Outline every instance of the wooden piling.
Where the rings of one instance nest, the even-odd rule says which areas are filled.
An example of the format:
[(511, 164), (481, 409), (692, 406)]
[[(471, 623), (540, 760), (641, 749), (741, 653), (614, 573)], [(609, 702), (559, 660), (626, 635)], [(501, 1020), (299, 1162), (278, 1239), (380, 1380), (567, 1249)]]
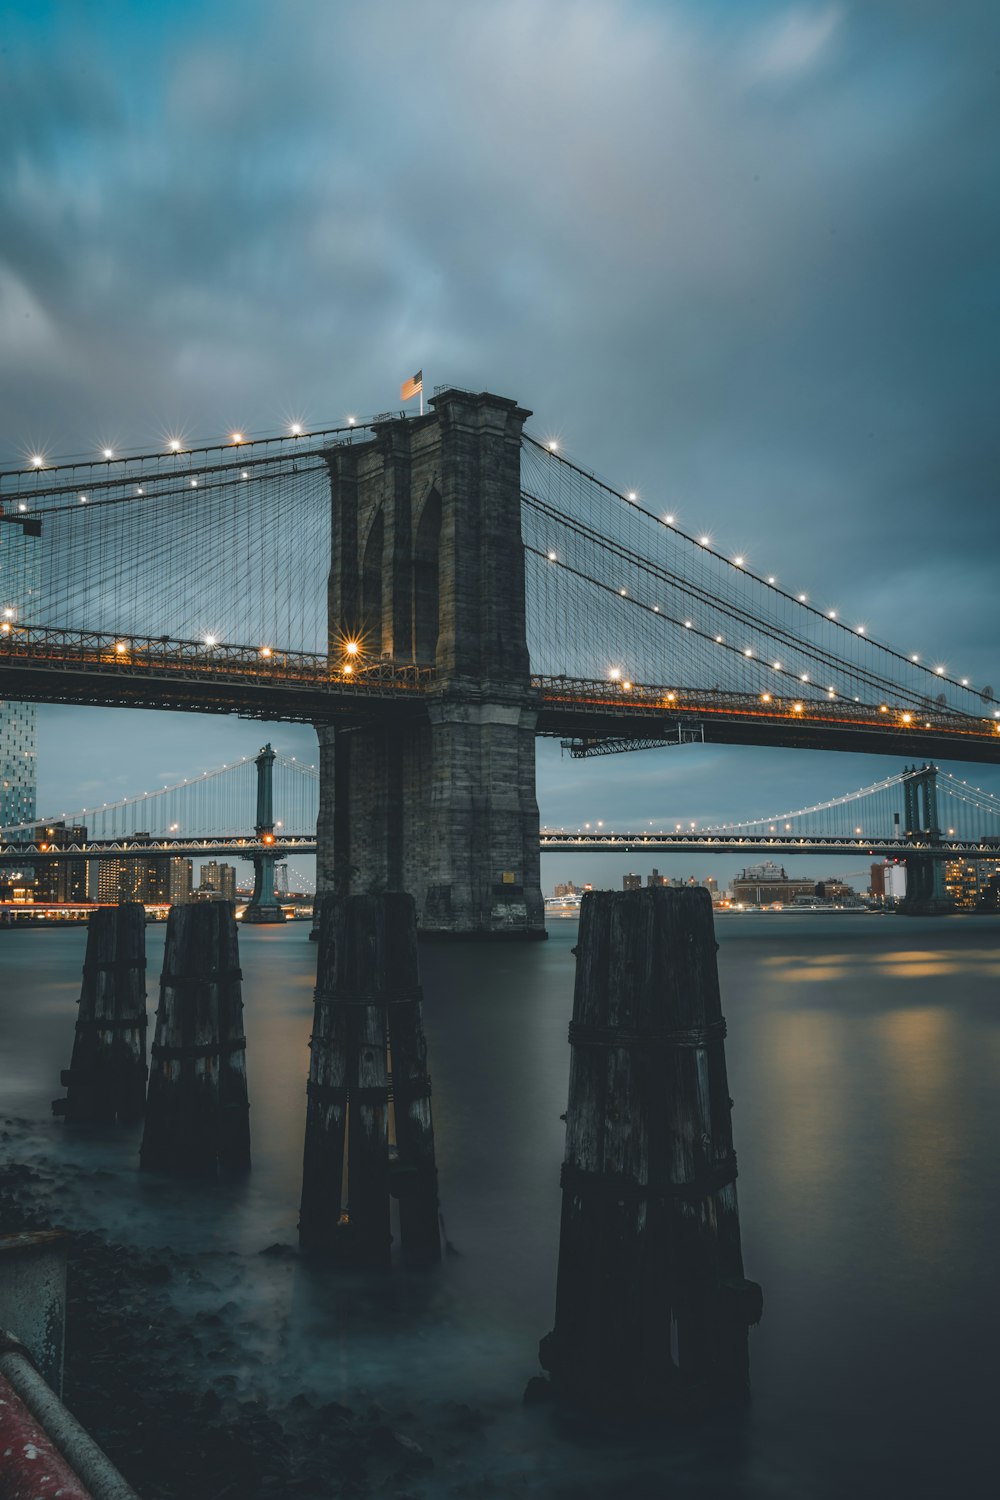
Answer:
[[(729, 1099), (711, 901), (704, 889), (653, 888), (641, 891), (589, 893), (582, 904), (571, 1042), (572, 1047), (555, 1324), (539, 1350), (555, 1389), (588, 1410), (626, 1415), (662, 1411), (673, 1403), (745, 1392), (748, 1380), (747, 1329), (761, 1314), (761, 1289), (743, 1277)], [(671, 1323), (676, 1333), (676, 1356), (671, 1354)]]
[(173, 906), (168, 919), (143, 1139), (140, 1154), (141, 1167), (190, 1175), (213, 1175), (217, 1170), (238, 1171), (250, 1166), (250, 1143), (241, 980), (235, 912), (231, 902)]
[[(344, 1264), (386, 1268), (391, 1262), (390, 1191), (400, 1199), (400, 1232), (404, 1253), (423, 1259), (439, 1256), (437, 1192), (426, 1049), (421, 1026), (417, 961), (415, 902), (403, 893), (356, 896), (325, 895), (319, 903), (319, 943), (315, 1013), (312, 1037), (299, 1235), (303, 1250), (328, 1253)], [(390, 1100), (393, 1104), (396, 1136), (395, 1153), (389, 1149)]]
[(147, 1072), (146, 1059), (145, 912), (142, 903), (124, 903), (116, 907), (99, 908), (90, 914), (78, 1016), (70, 1068), (61, 1073), (61, 1082), (67, 1089), (67, 1099), (53, 1101), (53, 1111), (73, 1123), (126, 1123), (143, 1118)]

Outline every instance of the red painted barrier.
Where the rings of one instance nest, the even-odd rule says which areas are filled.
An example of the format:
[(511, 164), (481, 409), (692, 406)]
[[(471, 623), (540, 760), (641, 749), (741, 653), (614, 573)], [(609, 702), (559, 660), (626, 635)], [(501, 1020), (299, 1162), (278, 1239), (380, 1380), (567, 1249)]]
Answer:
[(93, 1500), (91, 1491), (85, 1488), (6, 1379), (0, 1374), (0, 1500), (68, 1500)]

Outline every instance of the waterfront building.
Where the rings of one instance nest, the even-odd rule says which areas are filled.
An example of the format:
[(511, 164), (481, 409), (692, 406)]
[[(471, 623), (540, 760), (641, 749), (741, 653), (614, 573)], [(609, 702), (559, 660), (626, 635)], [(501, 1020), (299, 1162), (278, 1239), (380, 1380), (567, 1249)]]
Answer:
[[(10, 700), (0, 700), (0, 827), (31, 822), (36, 816), (36, 709), (34, 705)], [(39, 558), (35, 537), (24, 535), (18, 526), (0, 526), (0, 627), (10, 629), (18, 620), (31, 620), (37, 589)]]
[(994, 868), (988, 872), (983, 870), (980, 874), (980, 885), (977, 898), (976, 909), (981, 912), (997, 913), (1000, 909), (1000, 871)]
[(945, 866), (945, 888), (947, 895), (957, 909), (971, 910), (976, 908), (980, 887), (980, 877), (976, 862), (961, 859), (948, 861)]
[(898, 860), (885, 860), (871, 865), (869, 893), (874, 903), (881, 906), (892, 906), (896, 901), (904, 899), (906, 888), (905, 863)]
[(859, 905), (859, 898), (853, 887), (836, 877), (827, 877), (816, 883), (815, 894), (822, 901), (836, 905)]
[(169, 898), (172, 905), (188, 904), (192, 899), (193, 879), (193, 862), (190, 858), (174, 857), (170, 859), (169, 876)]
[(761, 906), (793, 904), (798, 896), (816, 896), (816, 882), (809, 879), (791, 879), (783, 869), (770, 860), (744, 869), (732, 882), (733, 901), (746, 905)]
[[(86, 860), (69, 858), (47, 859), (33, 856), (34, 880), (34, 900), (41, 902), (73, 902), (87, 900), (88, 865)], [(51, 825), (39, 825), (33, 830), (32, 839), (40, 850), (61, 849), (86, 842), (87, 828), (81, 825), (71, 825), (58, 822)]]
[(201, 868), (201, 877), (196, 896), (199, 900), (214, 900), (236, 901), (236, 872), (234, 866), (212, 860), (204, 862)]
[(6, 827), (31, 822), (36, 815), (36, 705), (6, 700), (0, 702), (0, 826)]
[(623, 891), (642, 889), (642, 879), (640, 875), (636, 873), (628, 873), (623, 876)]
[(103, 903), (136, 902), (153, 905), (169, 904), (171, 879), (170, 866), (172, 862), (168, 856), (151, 854), (141, 858), (112, 858), (95, 861), (96, 875), (91, 877), (91, 898)]

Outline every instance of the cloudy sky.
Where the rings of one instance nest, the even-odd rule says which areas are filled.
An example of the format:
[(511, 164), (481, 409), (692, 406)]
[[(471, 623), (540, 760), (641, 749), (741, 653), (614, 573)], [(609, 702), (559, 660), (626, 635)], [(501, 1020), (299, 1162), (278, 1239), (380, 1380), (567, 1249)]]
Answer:
[[(495, 389), (534, 409), (533, 431), (558, 435), (567, 452), (798, 589), (823, 593), (902, 650), (932, 656), (977, 682), (998, 682), (1000, 234), (1000, 5), (983, 0), (441, 0), (183, 0), (82, 4), (18, 0), (2, 7), (0, 81), (0, 459), (151, 444), (178, 427), (191, 438), (278, 430), (293, 414), (315, 425), (396, 405), (399, 381), (422, 366), (427, 383)], [(577, 764), (542, 745), (538, 780), (543, 819), (561, 825), (601, 816), (615, 824), (771, 813), (868, 782), (892, 768), (876, 758), (724, 749), (660, 752)], [(46, 810), (153, 785), (256, 749), (261, 731), (237, 721), (47, 708), (40, 712), (40, 802)], [(309, 732), (275, 726), (272, 738), (293, 753), (309, 750)]]

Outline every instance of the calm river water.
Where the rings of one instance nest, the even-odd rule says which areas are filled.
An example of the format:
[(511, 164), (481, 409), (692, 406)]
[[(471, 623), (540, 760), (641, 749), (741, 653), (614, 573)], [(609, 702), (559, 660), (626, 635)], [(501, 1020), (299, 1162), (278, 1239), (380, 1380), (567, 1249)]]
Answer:
[[(84, 930), (0, 932), (0, 1113), (18, 1121), (1, 1149), (59, 1184), (60, 1218), (137, 1245), (220, 1251), (226, 1273), (211, 1294), (236, 1301), (245, 1314), (246, 1364), (231, 1370), (249, 1395), (289, 1381), (325, 1399), (355, 1400), (359, 1389), (391, 1406), (467, 1401), (490, 1416), (476, 1460), (495, 1488), (462, 1488), (441, 1462), (419, 1493), (572, 1496), (921, 1496), (995, 1493), (1000, 1202), (1000, 920), (758, 915), (722, 916), (717, 923), (746, 1270), (764, 1289), (764, 1320), (751, 1334), (752, 1403), (743, 1415), (639, 1439), (560, 1430), (547, 1408), (523, 1408), (520, 1394), (536, 1367), (537, 1339), (551, 1327), (555, 1272), (576, 922), (552, 921), (549, 943), (521, 947), (423, 946), (421, 957), (442, 1205), (451, 1253), (437, 1270), (368, 1280), (321, 1273), (258, 1251), (275, 1243), (295, 1244), (315, 955), (305, 924), (241, 932), (255, 1169), (246, 1184), (220, 1187), (176, 1185), (136, 1173), (137, 1131), (68, 1131), (48, 1113), (70, 1054)], [(148, 928), (151, 1012), (165, 929)]]

